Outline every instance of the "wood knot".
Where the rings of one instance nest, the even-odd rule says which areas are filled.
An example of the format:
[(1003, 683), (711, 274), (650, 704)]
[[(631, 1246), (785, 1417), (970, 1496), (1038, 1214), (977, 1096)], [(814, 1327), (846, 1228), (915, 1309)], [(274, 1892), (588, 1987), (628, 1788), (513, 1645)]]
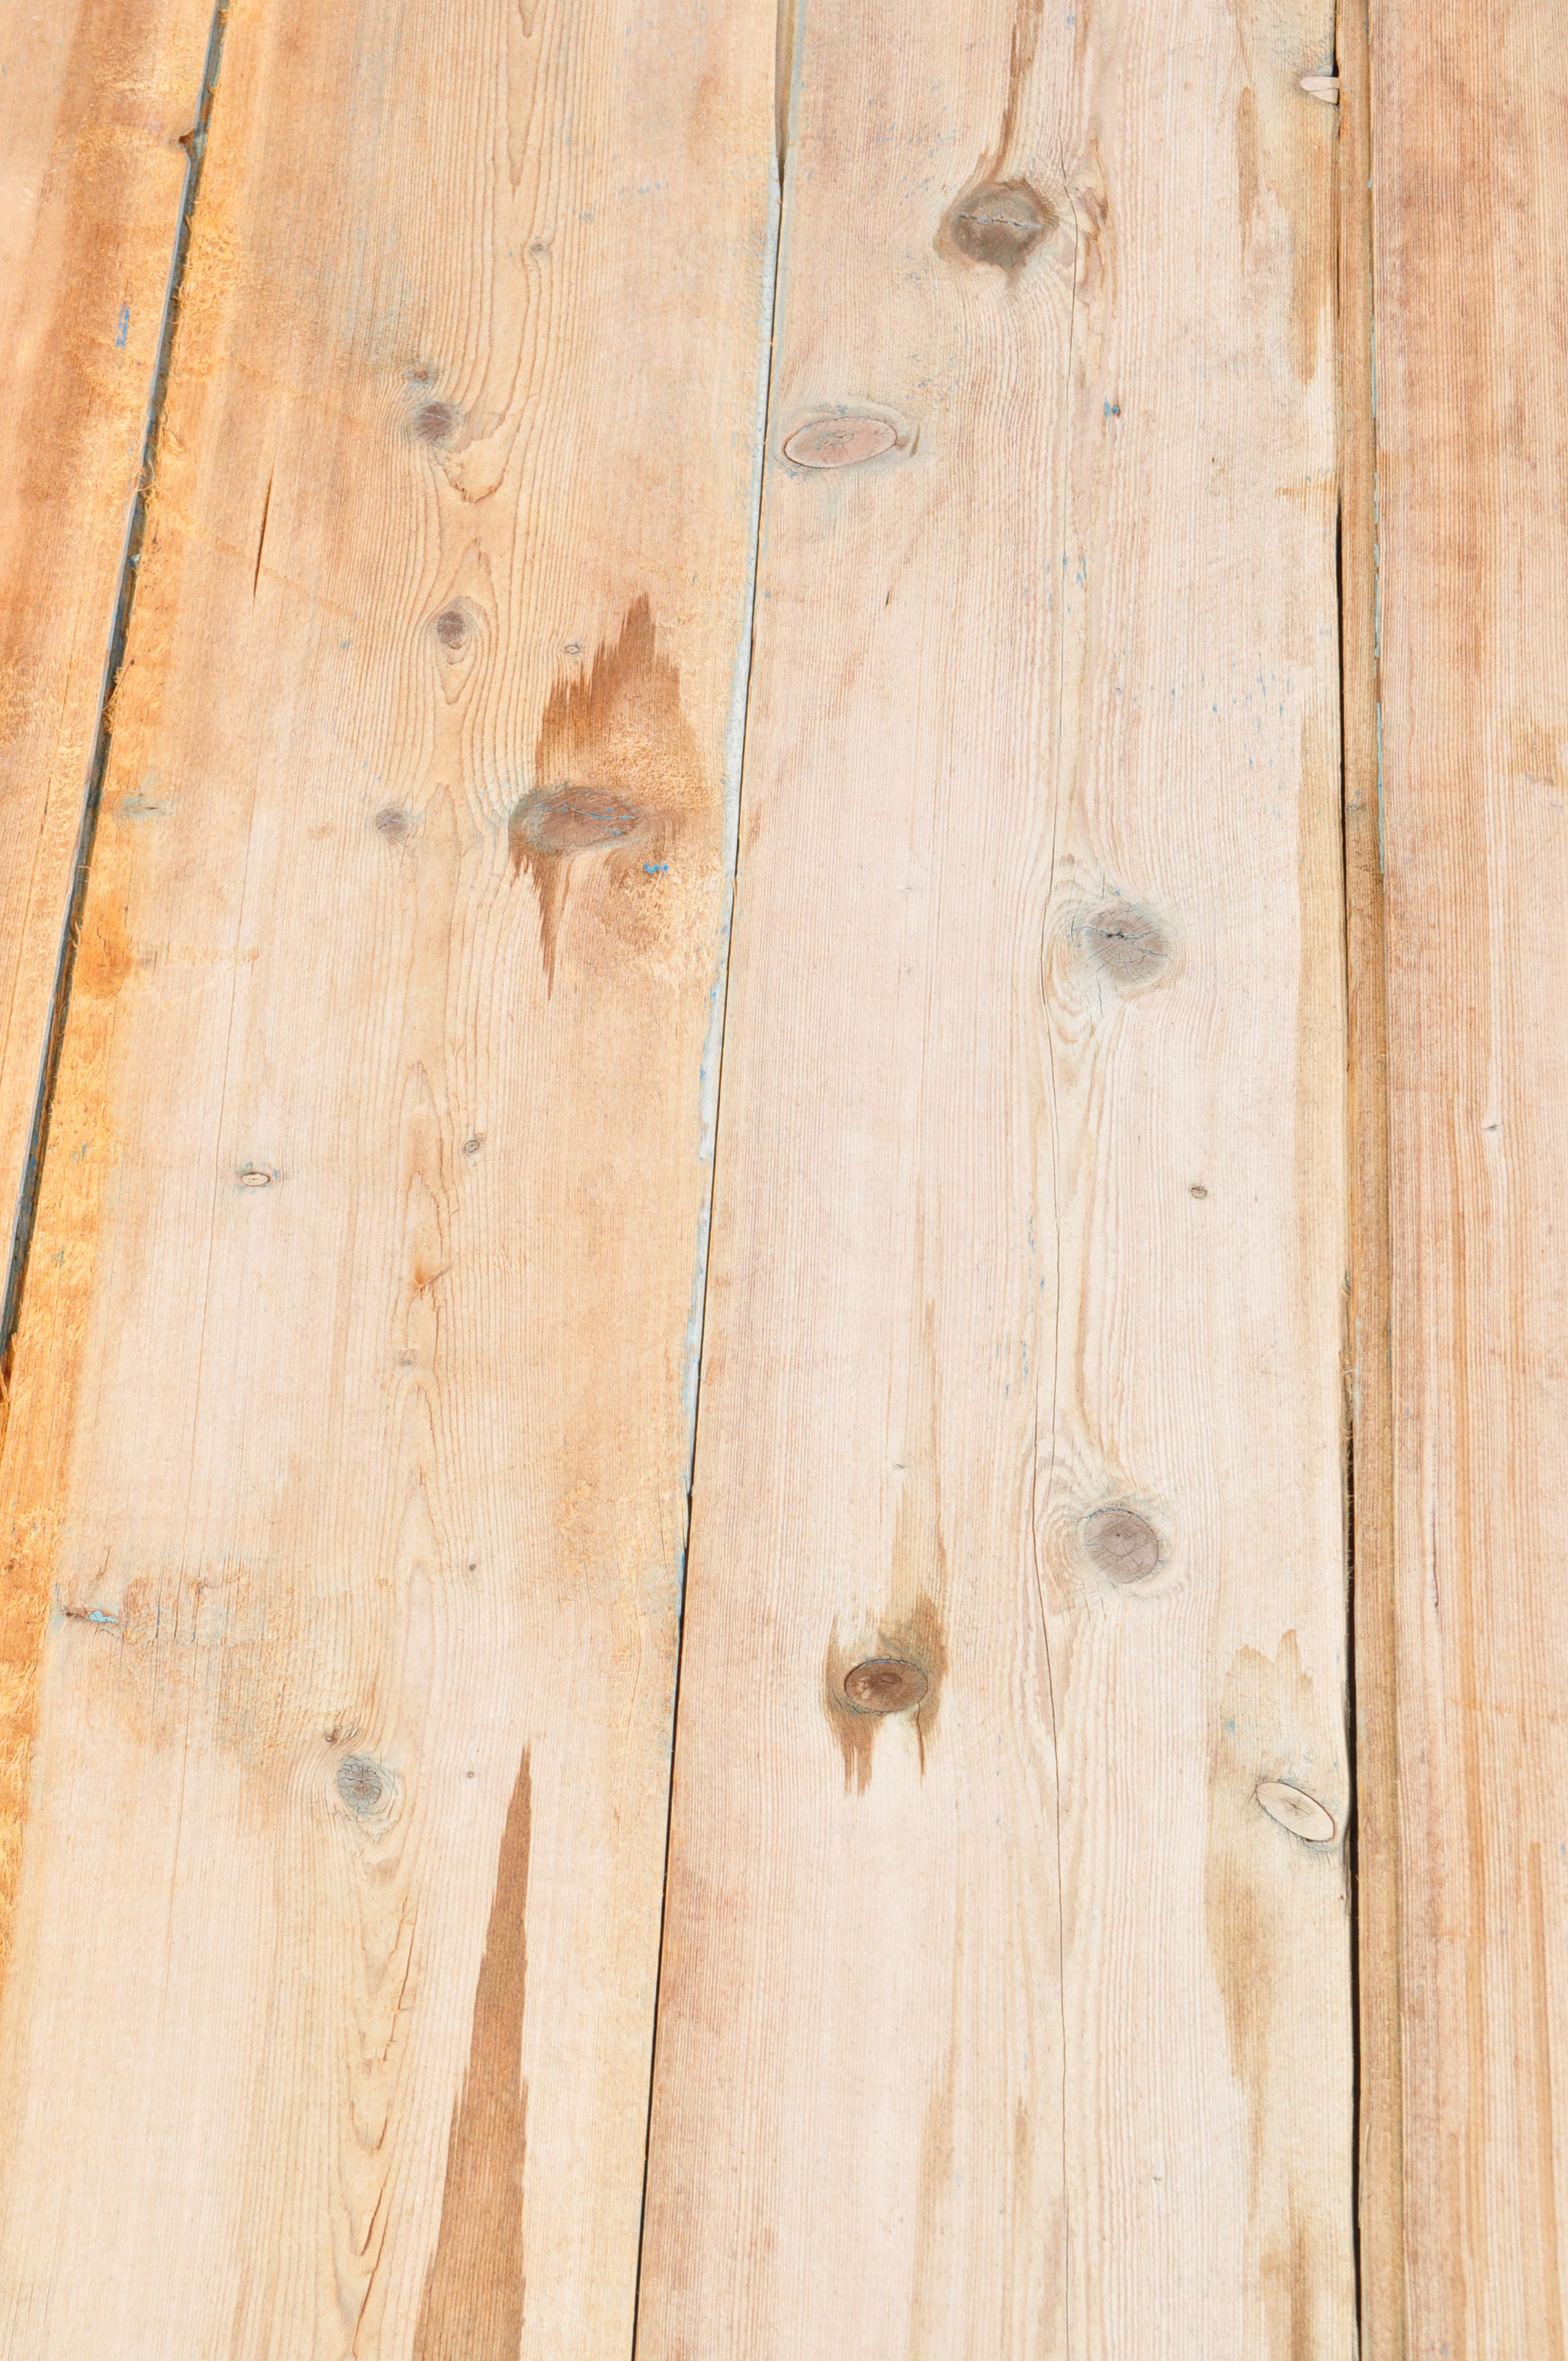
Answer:
[(445, 401), (435, 401), (422, 405), (411, 422), (411, 433), (416, 440), (433, 445), (445, 442), (454, 434), (461, 420), (461, 412), (455, 404)]
[(461, 650), (468, 638), (471, 628), (467, 615), (460, 606), (455, 604), (444, 609), (434, 617), (433, 629), (439, 642), (444, 649), (454, 652)]
[(373, 824), (376, 831), (390, 841), (400, 844), (411, 833), (413, 823), (411, 815), (405, 809), (395, 807), (385, 807), (376, 814)]
[(637, 808), (611, 791), (595, 785), (565, 785), (532, 792), (514, 808), (508, 825), (514, 867), (529, 857), (560, 860), (627, 840), (638, 829), (642, 817)]
[(355, 1753), (343, 1757), (336, 1769), (335, 1784), (341, 1802), (357, 1817), (364, 1817), (375, 1812), (383, 1806), (391, 1793), (392, 1782), (383, 1767), (368, 1755)]
[(921, 1704), (928, 1693), (927, 1675), (920, 1666), (905, 1659), (887, 1657), (868, 1659), (855, 1665), (844, 1677), (843, 1687), (847, 1703), (858, 1713), (882, 1715), (902, 1712)]
[(1161, 1555), (1158, 1537), (1149, 1522), (1131, 1509), (1119, 1506), (1099, 1510), (1084, 1520), (1080, 1534), (1086, 1554), (1100, 1570), (1118, 1583), (1128, 1584), (1143, 1579), (1157, 1567)]
[(1080, 938), (1091, 959), (1123, 990), (1140, 989), (1160, 981), (1171, 965), (1171, 951), (1162, 929), (1146, 912), (1117, 901), (1094, 913), (1083, 925)]
[(240, 1185), (248, 1189), (262, 1189), (271, 1186), (279, 1176), (269, 1167), (247, 1164), (238, 1170), (236, 1177)]
[(1255, 1799), (1266, 1813), (1283, 1828), (1307, 1843), (1321, 1845), (1332, 1841), (1337, 1832), (1335, 1819), (1320, 1801), (1288, 1784), (1273, 1780), (1260, 1783), (1255, 1791)]
[(970, 261), (1012, 272), (1056, 225), (1055, 210), (1023, 181), (991, 183), (960, 199), (948, 214), (944, 228), (952, 246)]
[(813, 417), (793, 431), (783, 445), (784, 456), (796, 466), (824, 469), (863, 464), (892, 450), (898, 441), (897, 431), (888, 419), (866, 413), (838, 412)]

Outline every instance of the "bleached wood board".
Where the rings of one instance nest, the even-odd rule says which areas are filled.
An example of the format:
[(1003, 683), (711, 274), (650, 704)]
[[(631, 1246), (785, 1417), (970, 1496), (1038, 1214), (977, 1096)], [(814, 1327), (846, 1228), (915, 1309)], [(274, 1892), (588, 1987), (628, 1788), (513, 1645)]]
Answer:
[(1332, 69), (1332, 11), (1159, 1), (1078, 14), (805, 0), (795, 64), (681, 1692), (639, 2344), (640, 2356), (1092, 2356), (1222, 2361), (1353, 2353), (1353, 2071), (1347, 1910), (1343, 1354), (1346, 1339), (1345, 1035), (1338, 760), (1333, 108), (1298, 85)]
[(197, 124), (213, 0), (5, 0), (0, 10), (0, 341), (5, 358), (8, 465), (0, 473), (0, 1255), (9, 1255), (24, 1178), (108, 661), (126, 535), (138, 483), (188, 162), (181, 140)]
[(773, 208), (773, 17), (755, 7), (629, 13), (608, 0), (477, 0), (437, 9), (236, 0), (196, 214), (24, 1313), (5, 1468), (12, 1634), (31, 1621), (5, 1743), (31, 1784), (4, 2006), (0, 2345), (15, 2361), (192, 2361), (196, 2355), (593, 2361), (630, 2349), (648, 2089), (712, 1065), (746, 651)]
[(1568, 1850), (1560, 1801), (1568, 1774), (1564, 1336), (1567, 1324), (1568, 954), (1559, 914), (1568, 889), (1568, 634), (1563, 581), (1563, 500), (1568, 479), (1568, 259), (1559, 207), (1568, 123), (1568, 19), (1548, 0), (1437, 13), (1387, 0), (1372, 12), (1383, 795), (1387, 916), (1398, 1813), (1383, 1844), (1362, 1849), (1364, 1892), (1396, 1880), (1403, 2050), (1366, 2089), (1368, 2113), (1400, 2116), (1403, 2151), (1404, 2350), (1466, 2361), (1564, 2352), (1563, 2228), (1568, 2185), (1557, 2094), (1568, 2068)]

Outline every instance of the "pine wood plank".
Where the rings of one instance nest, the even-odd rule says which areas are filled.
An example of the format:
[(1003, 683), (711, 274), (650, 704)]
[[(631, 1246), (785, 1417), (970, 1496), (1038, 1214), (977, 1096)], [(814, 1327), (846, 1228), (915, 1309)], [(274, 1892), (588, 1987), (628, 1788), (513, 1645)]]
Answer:
[(799, 16), (682, 1679), (639, 2346), (643, 2361), (701, 2354), (1148, 2356), (1348, 2356), (1354, 2348), (1342, 1382), (1347, 1249), (1336, 612), (1335, 110), (1298, 85), (1333, 68), (1332, 10), (1148, 4), (1078, 14), (858, 0)]
[(241, 2355), (596, 2361), (630, 2350), (665, 1828), (670, 1723), (718, 1005), (746, 652), (774, 196), (773, 16), (754, 6), (627, 12), (609, 0), (474, 0), (441, 9), (235, 0), (192, 238), (21, 1329), (7, 1453), (11, 1811), (27, 1810), (0, 2044), (0, 2345), (18, 2361)]
[(27, 1162), (132, 509), (137, 492), (187, 170), (182, 138), (198, 120), (212, 0), (8, 0), (0, 10), (0, 158), (4, 158), (4, 204), (0, 206), (0, 347), (5, 354), (9, 463), (0, 476), (0, 1246), (9, 1253)]
[(1363, 1891), (1395, 1888), (1403, 2054), (1367, 2088), (1368, 2114), (1397, 2116), (1402, 2135), (1404, 2349), (1462, 2360), (1564, 2352), (1563, 2163), (1554, 2091), (1568, 2068), (1568, 1865), (1559, 1801), (1568, 1766), (1563, 1700), (1568, 1668), (1561, 1572), (1568, 1534), (1563, 1414), (1568, 1250), (1563, 1211), (1568, 1058), (1563, 1017), (1568, 963), (1557, 913), (1568, 886), (1568, 677), (1562, 559), (1568, 272), (1558, 207), (1568, 126), (1568, 21), (1546, 0), (1435, 13), (1387, 0), (1372, 12), (1383, 783), (1388, 949), (1397, 1814), (1384, 1843), (1362, 1846)]

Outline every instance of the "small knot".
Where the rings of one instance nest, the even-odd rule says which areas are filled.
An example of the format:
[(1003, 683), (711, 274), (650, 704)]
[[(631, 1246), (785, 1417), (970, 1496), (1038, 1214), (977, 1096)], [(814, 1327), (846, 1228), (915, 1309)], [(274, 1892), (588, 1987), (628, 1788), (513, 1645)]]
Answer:
[(1292, 1785), (1277, 1781), (1264, 1781), (1255, 1790), (1255, 1801), (1276, 1822), (1304, 1841), (1319, 1846), (1332, 1841), (1337, 1833), (1335, 1820), (1321, 1802)]
[(865, 463), (886, 453), (897, 444), (897, 431), (888, 420), (869, 414), (836, 413), (814, 418), (794, 431), (784, 443), (784, 456), (795, 465), (821, 470)]
[(953, 245), (970, 261), (1009, 271), (1015, 269), (1057, 222), (1053, 209), (1023, 182), (992, 184), (961, 200), (948, 216), (947, 230)]
[(456, 405), (449, 401), (436, 401), (422, 405), (413, 418), (411, 430), (414, 438), (433, 445), (441, 444), (451, 436), (460, 422), (461, 413)]
[(526, 855), (565, 858), (631, 837), (642, 818), (636, 808), (607, 788), (587, 785), (564, 784), (558, 787), (535, 791), (516, 807), (508, 824), (515, 864)]
[(1170, 965), (1170, 950), (1161, 928), (1145, 911), (1118, 901), (1096, 912), (1083, 926), (1082, 938), (1086, 950), (1098, 966), (1124, 989), (1139, 988), (1157, 982)]
[(451, 652), (461, 649), (468, 637), (470, 627), (467, 616), (459, 606), (452, 605), (442, 610), (434, 619), (434, 631), (441, 645)]
[(412, 828), (412, 819), (409, 811), (394, 807), (385, 807), (375, 816), (374, 824), (376, 830), (390, 841), (400, 842), (406, 839)]
[(890, 1657), (862, 1661), (845, 1675), (843, 1686), (847, 1701), (856, 1712), (881, 1715), (904, 1711), (921, 1703), (928, 1690), (927, 1675), (919, 1666), (906, 1660)]
[(379, 1808), (390, 1791), (391, 1782), (384, 1768), (368, 1755), (356, 1753), (345, 1756), (338, 1764), (335, 1775), (335, 1784), (340, 1798), (346, 1807), (357, 1817), (366, 1817)]
[(1124, 1506), (1100, 1510), (1086, 1519), (1080, 1532), (1089, 1559), (1112, 1579), (1124, 1584), (1139, 1581), (1154, 1571), (1161, 1560), (1158, 1537), (1147, 1520)]

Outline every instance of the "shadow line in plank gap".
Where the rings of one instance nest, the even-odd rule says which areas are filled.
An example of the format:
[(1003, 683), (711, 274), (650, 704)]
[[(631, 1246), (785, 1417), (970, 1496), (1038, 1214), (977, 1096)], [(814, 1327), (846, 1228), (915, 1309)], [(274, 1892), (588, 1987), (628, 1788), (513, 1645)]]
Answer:
[(114, 695), (125, 654), (167, 394), (172, 349), (227, 21), (226, 0), (218, 0), (209, 28), (195, 122), (180, 138), (187, 164), (146, 419), (137, 489), (129, 518), (103, 675), (94, 740), (73, 856), (70, 888), (0, 1313), (0, 1439), (4, 1434), (16, 1332), (37, 1216), (38, 1202), (112, 732)]
[(1346, 1008), (1350, 1288), (1346, 1363), (1346, 1726), (1352, 1809), (1346, 1845), (1353, 2054), (1352, 2237), (1358, 2337), (1364, 2361), (1405, 2361), (1399, 2033), (1396, 1717), (1393, 1595), (1387, 1031), (1380, 724), (1375, 285), (1371, 186), (1373, 138), (1368, 0), (1341, 0), (1336, 23), (1336, 73), (1339, 82), (1338, 266), (1340, 368), (1340, 489), (1336, 544), (1341, 705), (1341, 810)]
[(639, 2349), (652, 2133), (658, 2051), (685, 1632), (685, 1586), (689, 1562), (694, 1481), (701, 1412), (701, 1372), (722, 1111), (723, 1062), (735, 911), (738, 899), (740, 823), (751, 725), (762, 514), (772, 420), (777, 322), (782, 280), (791, 133), (804, 39), (806, 0), (778, 0), (775, 45), (775, 103), (776, 167), (770, 202), (769, 248), (763, 266), (764, 296), (755, 418), (757, 436), (750, 533), (749, 571), (742, 631), (743, 668), (738, 668), (733, 708), (737, 724), (733, 792), (727, 796), (725, 896), (713, 1014), (704, 1063), (714, 1076), (708, 1189), (701, 1214), (693, 1320), (688, 1340), (691, 1399), (685, 1488), (685, 1531), (682, 1545), (660, 1919), (631, 2336), (631, 2361)]

